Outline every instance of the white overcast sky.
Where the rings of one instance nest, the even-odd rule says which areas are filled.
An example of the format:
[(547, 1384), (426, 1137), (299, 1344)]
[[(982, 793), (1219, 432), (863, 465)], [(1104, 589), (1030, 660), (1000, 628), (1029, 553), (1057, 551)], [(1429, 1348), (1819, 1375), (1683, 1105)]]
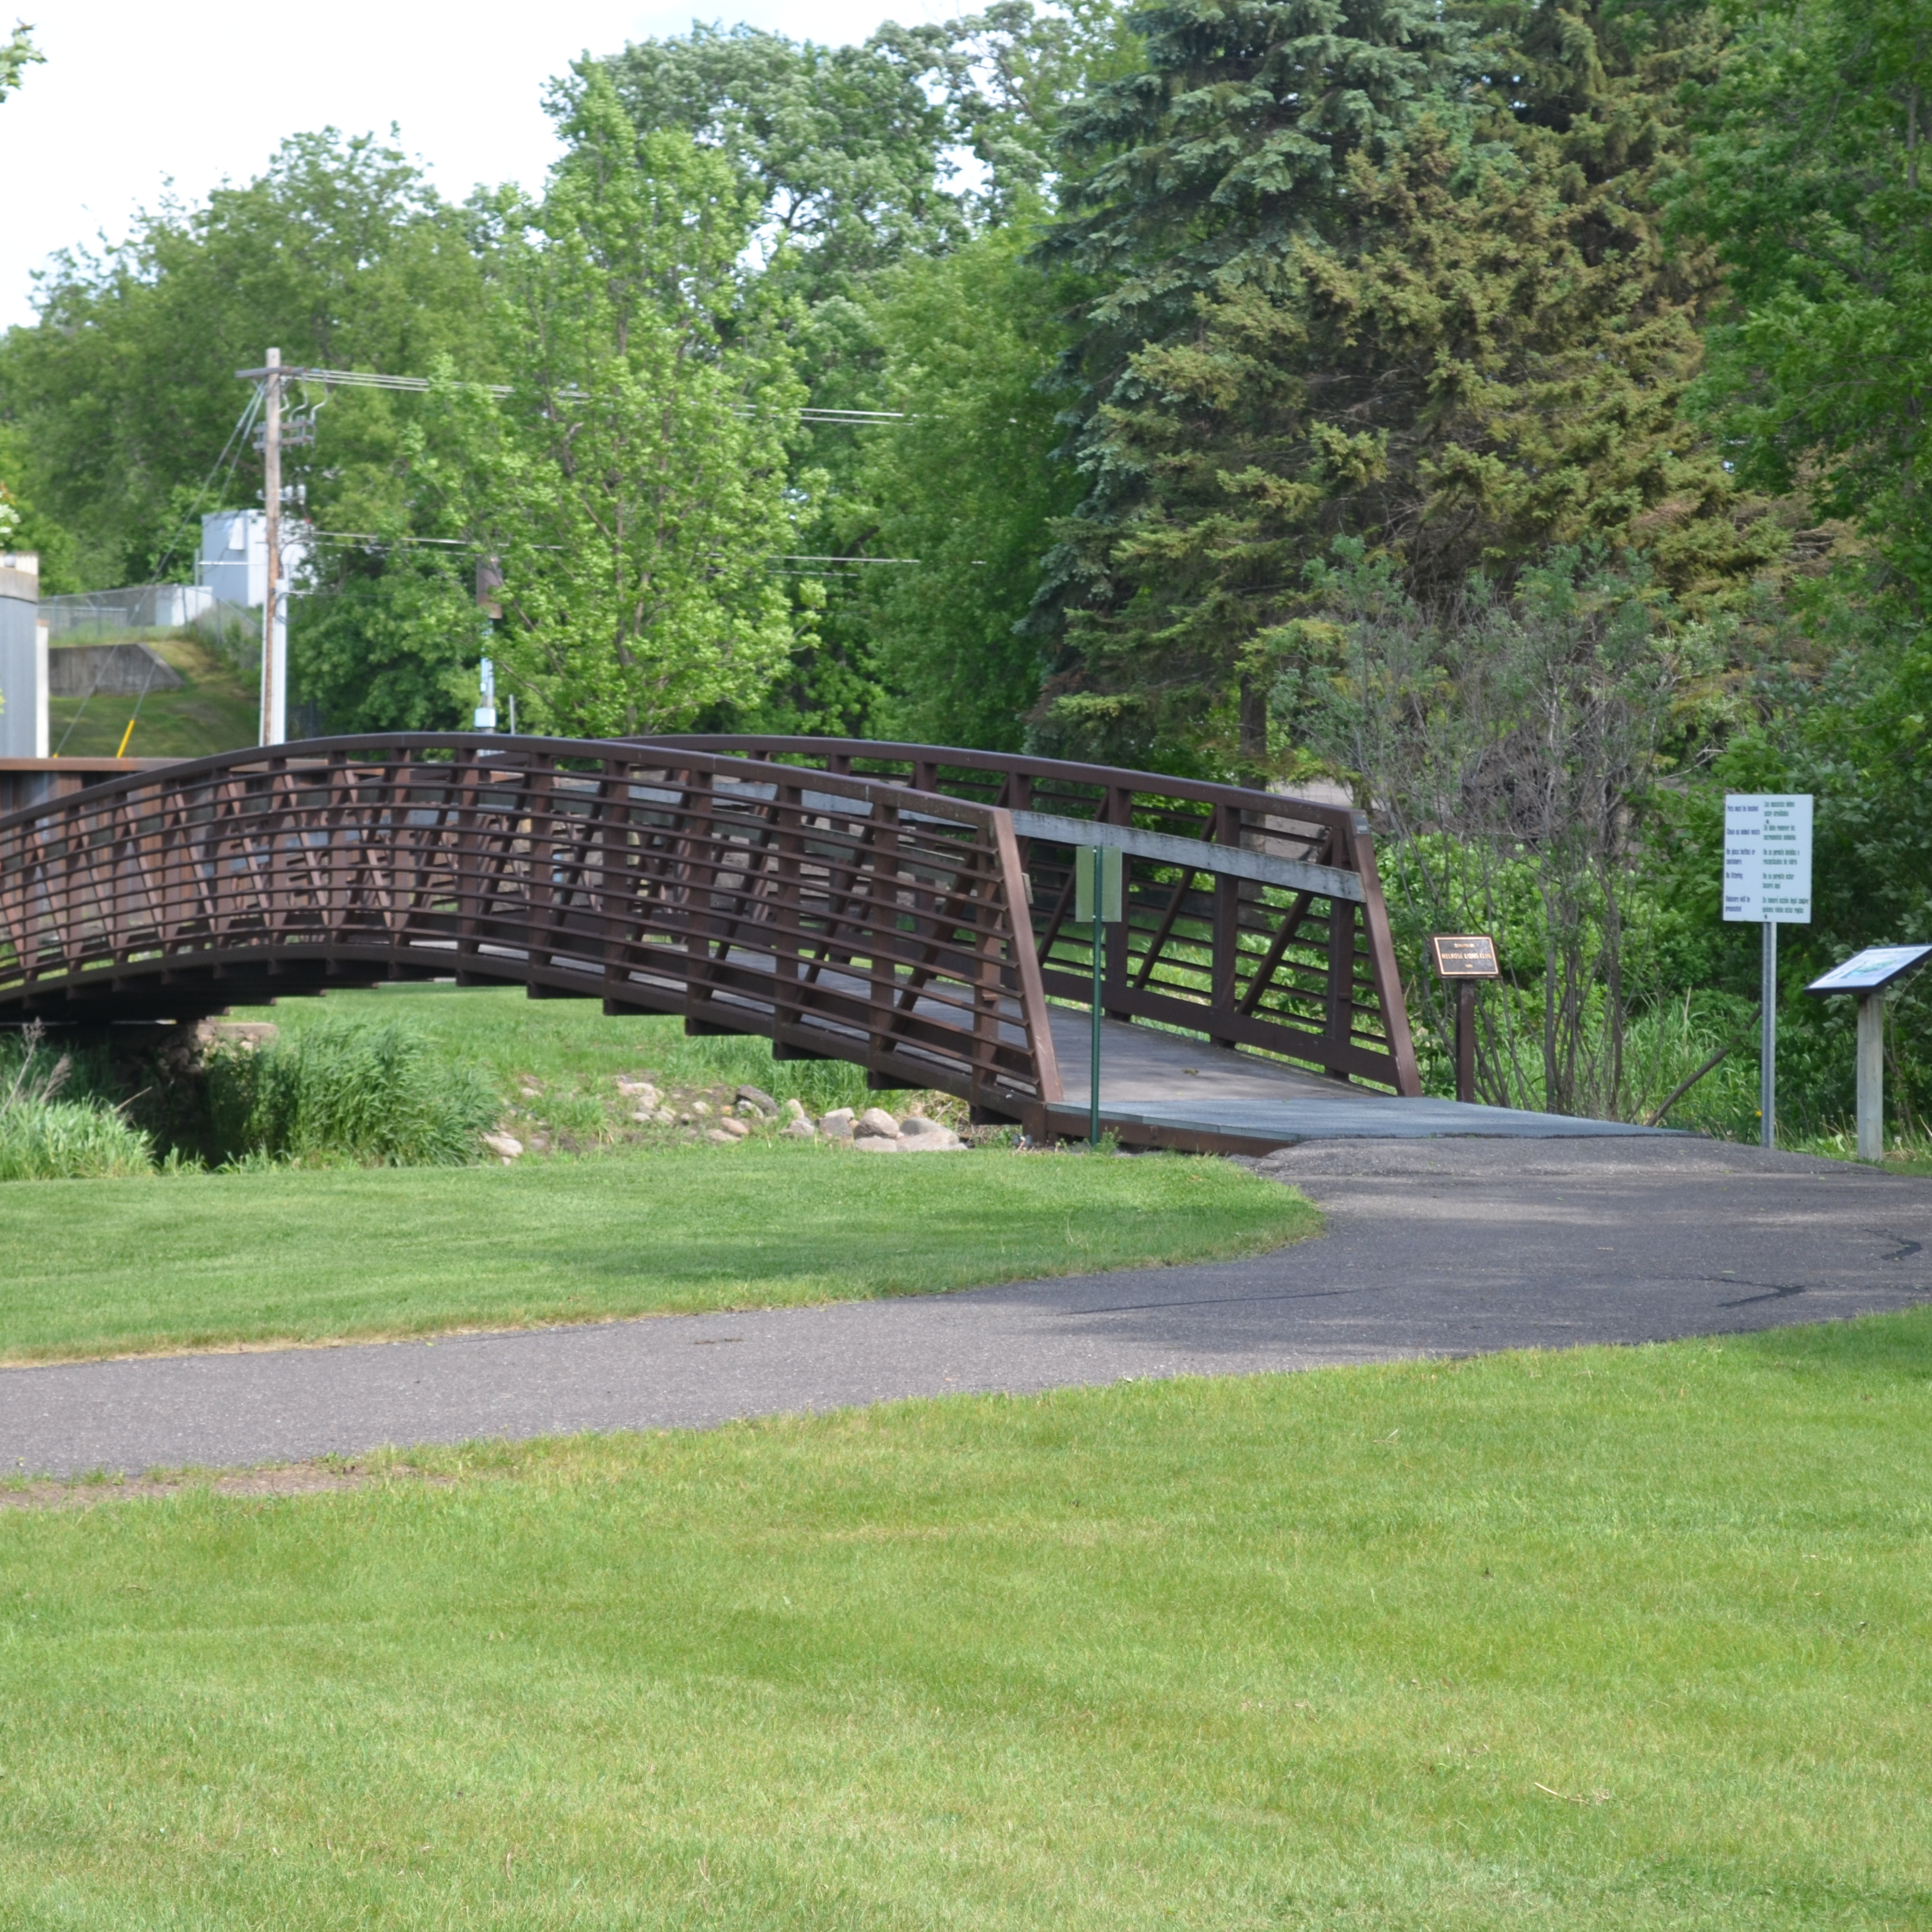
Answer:
[(538, 184), (556, 150), (540, 102), (544, 83), (583, 52), (610, 52), (630, 40), (685, 31), (695, 14), (830, 43), (862, 39), (884, 19), (932, 22), (969, 10), (962, 0), (749, 0), (717, 8), (622, 0), (332, 0), (327, 8), (158, 4), (154, 0), (0, 0), (0, 30), (17, 14), (31, 22), (46, 63), (27, 69), (22, 88), (0, 106), (0, 328), (32, 319), (32, 272), (56, 248), (124, 233), (132, 211), (157, 202), (170, 179), (184, 200), (196, 200), (224, 178), (244, 182), (260, 171), (284, 135), (332, 125), (351, 134), (398, 128), (403, 148), (422, 158), (442, 190), (458, 200), (478, 182)]

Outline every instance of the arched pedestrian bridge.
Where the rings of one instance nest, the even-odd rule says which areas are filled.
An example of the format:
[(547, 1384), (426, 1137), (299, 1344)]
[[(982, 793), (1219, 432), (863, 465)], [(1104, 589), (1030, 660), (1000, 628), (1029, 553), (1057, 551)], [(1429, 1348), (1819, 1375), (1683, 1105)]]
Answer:
[[(1334, 804), (1111, 768), (934, 747), (812, 739), (686, 738), (619, 742), (416, 734), (316, 741), (150, 767), (0, 817), (0, 1024), (86, 1024), (196, 1018), (239, 1005), (406, 978), (524, 985), (532, 997), (596, 998), (608, 1010), (681, 1016), (688, 1030), (765, 1035), (781, 1057), (834, 1057), (865, 1066), (874, 1087), (938, 1088), (989, 1114), (1069, 1131), (1084, 1118), (1090, 932), (1072, 919), (1074, 855), (1096, 843), (1124, 851), (1127, 902), (1104, 951), (1108, 1117), (1132, 1138), (1213, 1142), (1210, 1095), (1415, 1096), (1420, 1089), (1366, 822)], [(1201, 1120), (1159, 1124), (1146, 1102), (1156, 1088), (1198, 1106)]]

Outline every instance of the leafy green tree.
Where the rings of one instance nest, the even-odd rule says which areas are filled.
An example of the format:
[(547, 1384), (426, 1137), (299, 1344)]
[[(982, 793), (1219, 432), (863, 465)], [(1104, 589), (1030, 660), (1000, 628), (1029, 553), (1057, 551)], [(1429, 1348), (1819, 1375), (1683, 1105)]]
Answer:
[[(445, 354), (467, 376), (488, 378), (485, 254), (472, 216), (443, 204), (405, 156), (366, 136), (346, 139), (327, 130), (287, 140), (263, 175), (242, 186), (220, 188), (199, 208), (168, 203), (141, 218), (128, 240), (95, 256), (73, 251), (58, 257), (39, 292), (37, 325), (11, 330), (0, 347), (0, 416), (26, 464), (16, 483), (43, 512), (73, 532), (86, 580), (100, 586), (189, 574), (200, 536), (190, 512), (260, 500), (253, 453), (230, 442), (248, 392), (236, 370), (258, 366), (272, 344), (290, 363), (420, 374)], [(412, 399), (366, 391), (337, 393), (318, 418), (316, 444), (288, 450), (284, 466), (292, 494), (323, 527), (370, 530), (402, 500), (398, 469)]]
[(45, 57), (37, 49), (32, 39), (32, 28), (26, 23), (18, 22), (6, 41), (0, 44), (0, 101), (17, 89), (26, 66), (44, 62)]
[(440, 505), (446, 530), (500, 563), (503, 618), (492, 652), (520, 695), (520, 723), (582, 735), (633, 734), (686, 724), (711, 705), (754, 701), (783, 666), (794, 638), (774, 562), (791, 548), (785, 448), (802, 395), (788, 354), (739, 272), (752, 212), (724, 160), (676, 131), (638, 135), (602, 70), (591, 68), (563, 128), (569, 142), (532, 231), (506, 238), (502, 257), (501, 357), (512, 385), (507, 399), (448, 379), (440, 384), (415, 471), (421, 487)]
[[(1113, 0), (1085, 0), (1049, 13), (1024, 0), (998, 0), (982, 13), (910, 28), (887, 22), (862, 44), (830, 47), (742, 26), (726, 32), (698, 24), (687, 34), (630, 44), (603, 63), (626, 111), (642, 132), (676, 128), (725, 158), (757, 206), (760, 244), (812, 301), (853, 292), (866, 276), (909, 255), (941, 254), (973, 233), (1040, 205), (1055, 171), (1055, 145), (1063, 117), (1082, 92), (1136, 62), (1136, 41), (1122, 29)], [(568, 112), (584, 83), (580, 75), (556, 89), (557, 111)], [(978, 168), (962, 168), (960, 150), (971, 152)]]
[(1739, 12), (1733, 45), (1721, 70), (1693, 97), (1700, 134), (1672, 209), (1678, 231), (1715, 248), (1724, 262), (1731, 307), (1714, 329), (1702, 400), (1720, 416), (1746, 478), (1771, 490), (1802, 490), (1822, 516), (1856, 520), (1875, 537), (1922, 614), (1932, 593), (1932, 512), (1927, 508), (1928, 411), (1932, 410), (1932, 21), (1921, 0), (1782, 0)]
[[(862, 46), (832, 49), (741, 28), (633, 44), (607, 64), (625, 106), (641, 129), (678, 128), (726, 160), (757, 207), (760, 248), (770, 291), (791, 304), (785, 325), (812, 405), (821, 410), (885, 409), (927, 388), (953, 350), (936, 344), (932, 359), (894, 322), (945, 278), (944, 262), (980, 237), (1025, 221), (1052, 192), (1060, 118), (1095, 76), (1111, 76), (1138, 58), (1110, 0), (1088, 0), (1050, 14), (1024, 0), (1000, 0), (982, 13), (920, 28), (884, 27)], [(810, 426), (794, 460), (800, 560), (789, 577), (800, 640), (782, 676), (754, 706), (722, 706), (704, 721), (718, 728), (864, 733), (901, 727), (914, 712), (953, 732), (1014, 732), (1010, 669), (1037, 657), (1008, 632), (1036, 574), (1024, 551), (1045, 546), (1035, 512), (1039, 489), (1055, 475), (1046, 404), (1028, 394), (999, 407), (996, 437), (965, 425), (974, 404), (947, 388), (944, 428), (930, 404), (910, 403), (917, 424), (867, 430), (822, 421)], [(973, 316), (1005, 381), (1014, 344), (1038, 335), (1040, 277), (1015, 271), (1003, 242), (998, 275), (972, 278)], [(944, 564), (947, 620), (921, 654), (914, 607), (892, 592), (899, 568), (869, 568), (866, 559), (926, 553), (945, 534), (962, 556), (1000, 558), (1000, 566)], [(932, 701), (949, 679), (964, 693), (998, 691), (1005, 722), (991, 728)], [(945, 463), (999, 446), (1000, 487), (982, 487)], [(1014, 527), (1004, 537), (958, 509), (970, 494), (980, 516), (998, 514), (1003, 489)], [(1010, 440), (1015, 417), (1040, 430), (1023, 476)], [(987, 304), (1000, 276), (1019, 305), (1012, 316)], [(968, 652), (958, 626), (988, 643), (991, 657)], [(954, 344), (965, 317), (946, 315), (942, 340)], [(907, 704), (896, 711), (886, 686), (904, 681)]]
[(1169, 763), (1191, 758), (1257, 776), (1272, 768), (1268, 694), (1284, 670), (1318, 661), (1329, 638), (1306, 568), (1340, 536), (1388, 546), (1420, 598), (1455, 595), (1472, 566), (1509, 570), (1554, 543), (1651, 550), (1662, 578), (1692, 610), (1747, 580), (1784, 539), (1736, 496), (1718, 458), (1685, 427), (1679, 404), (1698, 367), (1701, 266), (1665, 258), (1652, 191), (1676, 134), (1656, 105), (1710, 50), (1701, 16), (1630, 45), (1547, 8), (1496, 9), (1480, 22), (1406, 0), (1233, 2), (1145, 16), (1150, 74), (1103, 91), (1072, 133), (1089, 166), (1052, 247), (1110, 284), (1090, 308), (1076, 366), (1087, 386), (1078, 456), (1089, 485), (1077, 516), (1066, 520), (1039, 618), (1057, 642), (1044, 739)]
[(1018, 749), (1038, 696), (1042, 669), (1038, 639), (1022, 632), (1055, 518), (1071, 509), (1078, 486), (1070, 466), (1052, 454), (1060, 436), (1048, 377), (1066, 339), (1063, 316), (1078, 294), (1068, 276), (1047, 274), (1024, 259), (1030, 235), (1018, 225), (986, 234), (946, 256), (910, 260), (881, 281), (874, 324), (886, 350), (885, 401), (906, 414), (900, 426), (869, 434), (858, 496), (874, 509), (864, 543), (890, 562), (865, 572), (868, 625), (891, 700), (890, 729), (918, 739), (994, 748)]
[(444, 730), (466, 724), (476, 700), (478, 659), (491, 649), (489, 628), (473, 599), (476, 559), (469, 550), (410, 543), (406, 518), (397, 521), (388, 541), (316, 545), (306, 592), (292, 599), (290, 622), (291, 692), (326, 734)]
[[(1816, 798), (1812, 922), (1785, 929), (1781, 944), (1780, 1112), (1815, 1132), (1843, 1123), (1852, 1106), (1851, 1004), (1798, 998), (1805, 981), (1862, 945), (1932, 938), (1932, 519), (1925, 512), (1926, 408), (1932, 397), (1932, 188), (1924, 149), (1932, 88), (1932, 22), (1910, 0), (1785, 0), (1737, 11), (1724, 63), (1688, 92), (1696, 141), (1672, 189), (1670, 220), (1684, 244), (1709, 248), (1724, 264), (1725, 300), (1707, 334), (1708, 372), (1694, 392), (1748, 484), (1792, 496), (1823, 524), (1810, 538), (1838, 548), (1817, 575), (1794, 575), (1765, 631), (1751, 723), (1715, 747), (1706, 778), (1672, 801), (1667, 827), (1646, 857), (1667, 910), (1683, 981), (1754, 996), (1759, 970), (1756, 930), (1724, 922), (1719, 907), (1724, 794), (1727, 790), (1806, 791)], [(1890, 1098), (1922, 1131), (1932, 1099), (1932, 1057), (1924, 1046), (1932, 990), (1918, 982), (1894, 998), (1888, 1049)]]
[[(944, 107), (921, 84), (932, 62), (928, 37), (894, 31), (860, 46), (828, 47), (742, 26), (726, 32), (698, 24), (686, 35), (632, 44), (602, 64), (626, 111), (640, 132), (681, 130), (728, 163), (742, 196), (753, 203), (760, 241), (795, 267), (809, 263), (813, 280), (827, 288), (914, 249), (941, 244), (964, 232), (960, 208), (948, 188), (950, 124)], [(588, 79), (581, 74), (558, 89), (562, 112), (576, 112)]]

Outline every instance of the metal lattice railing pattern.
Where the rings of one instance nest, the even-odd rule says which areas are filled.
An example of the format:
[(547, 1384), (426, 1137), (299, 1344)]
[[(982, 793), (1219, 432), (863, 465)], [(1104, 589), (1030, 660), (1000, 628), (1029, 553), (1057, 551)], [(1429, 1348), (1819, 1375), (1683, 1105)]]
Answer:
[(1028, 922), (1025, 877), (1010, 816), (995, 808), (852, 774), (793, 772), (719, 753), (634, 743), (412, 734), (242, 752), (136, 774), (0, 818), (0, 1019), (104, 1020), (202, 1015), (233, 1004), (401, 977), (524, 983), (534, 995), (601, 998), (608, 1009), (682, 1014), (689, 1030), (767, 1035), (783, 1055), (837, 1057), (866, 1065), (877, 1084), (937, 1088), (1010, 1116), (1060, 1097), (1041, 973)]
[[(1107, 938), (1103, 1001), (1109, 1016), (1173, 1027), (1413, 1096), (1421, 1090), (1367, 819), (1348, 807), (1201, 782), (1057, 760), (925, 746), (791, 737), (683, 736), (652, 742), (848, 776), (865, 776), (1010, 811), (1030, 832), (1045, 818), (1157, 835), (1140, 842), (1162, 850), (1126, 854), (1126, 918)], [(1022, 837), (1042, 982), (1048, 995), (1086, 1005), (1090, 999), (1090, 931), (1075, 924), (1072, 861), (1080, 836), (1070, 827), (1068, 838)], [(1276, 869), (1340, 874), (1325, 892), (1244, 877), (1210, 848), (1290, 862)]]

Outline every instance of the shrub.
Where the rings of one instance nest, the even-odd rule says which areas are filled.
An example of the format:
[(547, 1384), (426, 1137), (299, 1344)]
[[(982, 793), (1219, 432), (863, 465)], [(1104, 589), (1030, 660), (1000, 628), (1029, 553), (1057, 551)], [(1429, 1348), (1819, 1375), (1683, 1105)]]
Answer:
[(5, 1089), (0, 1092), (0, 1180), (111, 1178), (151, 1173), (154, 1166), (149, 1137), (130, 1126), (118, 1109), (90, 1097), (62, 1100), (56, 1098), (74, 1071), (72, 1056), (64, 1052), (50, 1064), (43, 1062), (41, 1028), (36, 1024), (5, 1045)]
[(209, 1100), (218, 1147), (226, 1157), (254, 1156), (316, 1162), (342, 1160), (376, 1166), (445, 1166), (469, 1163), (480, 1156), (479, 1138), (496, 1120), (500, 1103), (482, 1077), (472, 1069), (439, 1063), (422, 1036), (395, 1022), (374, 1024), (326, 1022), (256, 1051), (232, 1047), (218, 1054), (208, 1066)]
[(154, 1164), (151, 1140), (112, 1108), (75, 1102), (28, 1096), (0, 1104), (0, 1180), (118, 1178), (152, 1173)]

